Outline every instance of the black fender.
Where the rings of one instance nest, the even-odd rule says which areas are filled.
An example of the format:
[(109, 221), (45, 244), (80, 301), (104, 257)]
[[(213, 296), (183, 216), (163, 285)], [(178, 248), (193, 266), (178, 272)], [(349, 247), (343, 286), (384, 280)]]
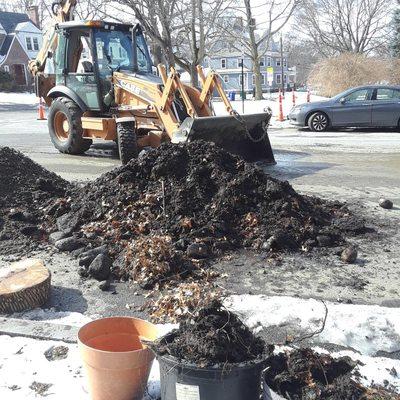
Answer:
[(54, 99), (58, 97), (67, 97), (74, 101), (79, 107), (82, 111), (83, 112), (87, 111), (89, 109), (88, 108), (84, 102), (78, 94), (71, 89), (65, 86), (61, 85), (58, 85), (53, 88), (47, 93), (47, 97)]

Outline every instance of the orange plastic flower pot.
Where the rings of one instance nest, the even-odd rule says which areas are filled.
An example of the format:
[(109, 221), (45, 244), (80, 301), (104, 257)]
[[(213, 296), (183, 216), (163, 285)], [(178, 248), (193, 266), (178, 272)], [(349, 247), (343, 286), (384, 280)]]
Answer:
[(144, 320), (128, 317), (113, 317), (96, 320), (85, 325), (78, 332), (78, 343), (89, 385), (89, 392), (92, 400), (138, 400), (142, 399), (154, 357), (153, 352), (142, 343), (141, 339), (151, 341), (157, 338), (157, 330), (154, 325)]

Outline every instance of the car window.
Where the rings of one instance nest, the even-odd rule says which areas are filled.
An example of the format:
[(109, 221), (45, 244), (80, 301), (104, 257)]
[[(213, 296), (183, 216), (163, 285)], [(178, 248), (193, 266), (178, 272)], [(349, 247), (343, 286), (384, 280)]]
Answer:
[(396, 100), (400, 100), (400, 90), (387, 88), (378, 88), (377, 91), (376, 100), (381, 101)]
[(369, 89), (359, 89), (361, 90), (357, 90), (351, 93), (345, 97), (347, 103), (348, 102), (355, 102), (368, 100), (368, 97)]

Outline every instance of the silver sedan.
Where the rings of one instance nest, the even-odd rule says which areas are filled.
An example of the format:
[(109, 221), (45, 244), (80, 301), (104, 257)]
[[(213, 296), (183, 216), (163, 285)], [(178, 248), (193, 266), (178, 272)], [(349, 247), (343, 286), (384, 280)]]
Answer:
[(400, 86), (377, 86), (365, 86), (350, 89), (328, 100), (303, 104), (294, 107), (288, 116), (291, 123), (299, 127), (309, 127), (312, 131), (321, 132), (325, 131), (330, 128), (343, 127), (399, 127), (400, 123)]

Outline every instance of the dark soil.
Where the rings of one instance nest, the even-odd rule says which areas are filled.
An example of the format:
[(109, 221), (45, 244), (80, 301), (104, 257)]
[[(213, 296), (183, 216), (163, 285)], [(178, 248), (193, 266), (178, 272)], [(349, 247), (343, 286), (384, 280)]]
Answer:
[[(63, 210), (54, 206), (50, 212), (65, 213), (66, 229), (72, 229), (86, 237), (93, 247), (107, 243), (111, 254), (116, 260), (114, 272), (122, 278), (131, 278), (141, 281), (145, 287), (153, 287), (157, 283), (164, 282), (173, 276), (183, 277), (193, 272), (199, 264), (185, 253), (189, 245), (195, 242), (205, 244), (211, 255), (217, 255), (226, 250), (247, 247), (264, 250), (271, 253), (285, 251), (310, 251), (315, 247), (332, 247), (344, 242), (344, 234), (348, 234), (349, 226), (345, 222), (350, 216), (346, 208), (340, 204), (298, 194), (288, 183), (272, 178), (256, 167), (209, 143), (197, 141), (185, 146), (168, 144), (147, 152), (144, 156), (106, 174), (72, 194), (72, 201), (65, 204)], [(356, 233), (362, 232), (363, 223), (358, 223)]]
[(345, 357), (334, 359), (328, 354), (318, 354), (307, 348), (292, 351), (271, 356), (267, 361), (264, 376), (265, 381), (269, 388), (283, 397), (292, 400), (337, 400), (398, 399), (398, 395), (395, 394), (382, 388), (368, 389), (357, 382), (351, 375), (351, 373), (357, 364), (349, 358)]
[(44, 213), (43, 209), (57, 198), (64, 196), (69, 184), (57, 175), (46, 170), (19, 152), (7, 147), (1, 147), (0, 152), (0, 255), (15, 253), (24, 254), (37, 247), (39, 243), (44, 241), (48, 235), (43, 221)]
[(224, 308), (219, 301), (213, 301), (210, 305), (200, 310), (193, 319), (187, 319), (180, 323), (179, 329), (174, 330), (157, 341), (151, 348), (159, 355), (170, 355), (182, 361), (203, 367), (210, 366), (228, 366), (226, 365), (260, 360), (273, 351), (273, 346), (269, 346), (267, 351), (263, 340), (255, 336), (241, 321), (237, 316)]

